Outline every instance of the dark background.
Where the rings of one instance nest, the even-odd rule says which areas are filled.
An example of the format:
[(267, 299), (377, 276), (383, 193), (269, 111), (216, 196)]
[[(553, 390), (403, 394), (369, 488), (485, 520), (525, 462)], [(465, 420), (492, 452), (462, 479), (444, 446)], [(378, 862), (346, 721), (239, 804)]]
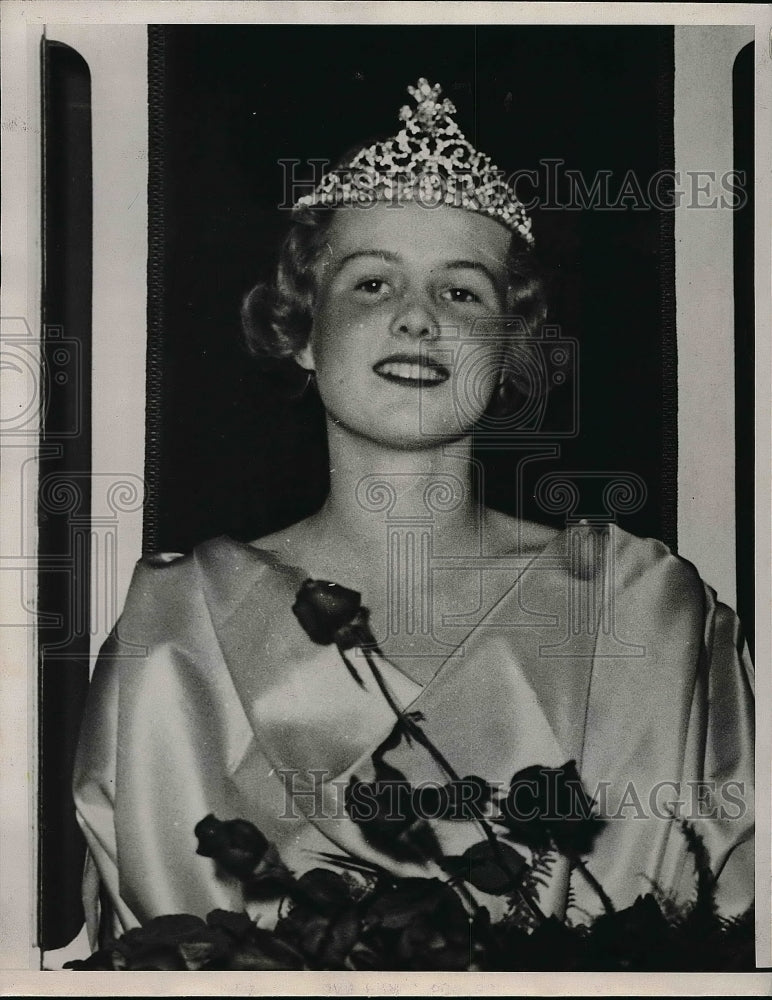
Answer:
[[(256, 281), (267, 276), (288, 213), (276, 209), (284, 194), (280, 159), (335, 159), (360, 139), (395, 134), (398, 108), (409, 100), (405, 87), (421, 76), (440, 83), (459, 109), (457, 118), (468, 139), (508, 172), (554, 157), (591, 180), (598, 170), (613, 170), (612, 192), (631, 168), (644, 185), (657, 169), (672, 169), (672, 29), (667, 27), (257, 26), (179, 26), (151, 29), (151, 225), (149, 386), (146, 549), (184, 550), (220, 532), (250, 539), (307, 515), (323, 500), (326, 487), (326, 458), (321, 407), (314, 394), (289, 404), (271, 379), (257, 370), (240, 344), (240, 299)], [(541, 259), (552, 276), (550, 321), (579, 342), (580, 435), (561, 442), (560, 457), (531, 464), (520, 514), (548, 522), (531, 495), (538, 476), (561, 469), (636, 472), (647, 484), (648, 497), (640, 511), (619, 519), (625, 528), (675, 544), (676, 406), (672, 212), (628, 211), (535, 211), (534, 230)], [(513, 451), (481, 451), (486, 470), (487, 498), (492, 505), (516, 513)], [(540, 444), (558, 441), (549, 433), (566, 422), (567, 392), (555, 392)], [(599, 513), (597, 497), (583, 497), (584, 510)]]

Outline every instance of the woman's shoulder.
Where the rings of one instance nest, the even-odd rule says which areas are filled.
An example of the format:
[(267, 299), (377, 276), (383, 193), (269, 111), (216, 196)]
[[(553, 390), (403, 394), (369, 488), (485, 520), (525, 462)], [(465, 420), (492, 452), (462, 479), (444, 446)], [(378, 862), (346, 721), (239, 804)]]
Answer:
[(144, 553), (136, 564), (135, 575), (149, 579), (161, 586), (167, 580), (171, 585), (186, 577), (194, 577), (224, 565), (232, 572), (279, 563), (278, 532), (275, 540), (273, 536), (265, 536), (254, 541), (239, 540), (228, 535), (219, 535), (198, 543), (185, 552), (160, 550)]
[(550, 555), (556, 565), (561, 561), (566, 574), (587, 579), (612, 574), (615, 590), (643, 588), (659, 590), (667, 602), (679, 594), (686, 599), (703, 601), (706, 593), (713, 599), (716, 595), (701, 577), (698, 567), (658, 538), (633, 534), (614, 522), (598, 523), (583, 521), (559, 527), (517, 518), (502, 512), (489, 510), (491, 552), (506, 552), (514, 539), (517, 552), (526, 555)]
[(701, 597), (705, 591), (706, 585), (697, 566), (658, 538), (633, 534), (612, 522), (606, 529), (609, 539), (609, 558), (613, 560), (615, 573), (620, 583), (655, 575), (673, 585), (678, 585)]
[(170, 623), (190, 622), (191, 627), (212, 614), (234, 606), (245, 597), (268, 568), (273, 567), (282, 572), (290, 571), (276, 554), (268, 549), (221, 534), (199, 543), (186, 552), (161, 550), (145, 553), (136, 563), (120, 619), (124, 635), (138, 622), (144, 630), (154, 620), (163, 628)]
[[(711, 603), (716, 596), (694, 565), (657, 538), (635, 535), (614, 523), (601, 525), (585, 523), (559, 527), (519, 518), (488, 507), (486, 514), (485, 551), (488, 556), (514, 552), (527, 556), (551, 556), (564, 561), (566, 573), (587, 579), (613, 572), (615, 591), (644, 589), (660, 591), (665, 602), (680, 598), (704, 603), (706, 593)], [(222, 608), (239, 601), (267, 570), (299, 580), (308, 575), (296, 559), (308, 541), (308, 526), (302, 521), (247, 542), (223, 534), (197, 544), (188, 552), (159, 551), (144, 555), (137, 564), (127, 601), (127, 609), (133, 605), (198, 603), (202, 595)]]
[(514, 547), (524, 554), (539, 553), (546, 551), (569, 553), (576, 539), (586, 538), (588, 547), (597, 556), (613, 552), (616, 557), (635, 563), (639, 566), (654, 566), (660, 564), (684, 567), (686, 572), (697, 572), (693, 565), (676, 554), (663, 542), (655, 538), (632, 534), (613, 522), (595, 523), (584, 520), (558, 527), (543, 523), (515, 517), (509, 514), (489, 508), (486, 512), (489, 528), (488, 532), (489, 552), (505, 552)]
[(633, 534), (613, 522), (602, 527), (586, 526), (588, 536), (603, 536), (605, 544), (588, 545), (585, 550), (595, 554), (590, 556), (613, 588), (616, 598), (649, 610), (653, 620), (665, 623), (686, 615), (707, 625), (725, 617), (736, 621), (736, 612), (722, 600), (722, 596), (702, 575), (699, 566), (658, 538)]
[(528, 555), (542, 552), (562, 535), (562, 529), (530, 520), (519, 518), (492, 508), (485, 509), (486, 530), (486, 552), (490, 554), (504, 554), (515, 550), (520, 554)]

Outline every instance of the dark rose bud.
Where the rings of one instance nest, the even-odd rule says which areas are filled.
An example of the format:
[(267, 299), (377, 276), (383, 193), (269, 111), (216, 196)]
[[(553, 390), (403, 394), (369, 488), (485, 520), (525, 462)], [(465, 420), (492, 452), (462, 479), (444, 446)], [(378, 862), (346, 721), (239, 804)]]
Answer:
[(432, 785), (418, 786), (415, 791), (415, 807), (417, 812), (425, 818), (459, 821), (467, 821), (475, 819), (482, 813), (491, 801), (493, 793), (493, 787), (483, 779), (475, 775), (470, 775), (459, 780), (447, 783), (443, 786)]
[(295, 889), (295, 898), (322, 913), (329, 913), (349, 903), (349, 888), (346, 882), (339, 873), (327, 869), (315, 868), (303, 874), (297, 881)]
[(195, 826), (195, 834), (199, 841), (197, 853), (205, 857), (211, 857), (228, 873), (242, 879), (249, 877), (263, 857), (268, 847), (268, 842), (261, 832), (251, 823), (240, 819), (219, 822), (213, 814), (209, 814)]
[(396, 859), (422, 861), (437, 857), (441, 852), (436, 836), (428, 822), (416, 814), (413, 803), (415, 789), (405, 780), (364, 782), (352, 775), (344, 793), (344, 806), (349, 816), (362, 832), (365, 838), (372, 846)]
[(312, 641), (321, 645), (329, 645), (336, 641), (336, 635), (340, 629), (351, 624), (361, 610), (361, 595), (355, 591), (329, 581), (306, 579), (298, 591), (292, 609), (304, 629)]
[(526, 866), (525, 858), (507, 844), (499, 843), (495, 849), (487, 840), (478, 843), (469, 848), (460, 856), (446, 857), (440, 864), (449, 875), (462, 878), (481, 891), (494, 895), (502, 895), (514, 892), (521, 880), (521, 876)]
[(593, 811), (594, 803), (584, 789), (573, 759), (560, 768), (549, 768), (537, 765), (523, 769), (514, 775), (503, 808), (503, 822), (509, 829), (512, 838), (535, 849), (548, 849), (553, 846), (561, 852), (583, 854), (591, 850), (593, 842), (604, 823)]

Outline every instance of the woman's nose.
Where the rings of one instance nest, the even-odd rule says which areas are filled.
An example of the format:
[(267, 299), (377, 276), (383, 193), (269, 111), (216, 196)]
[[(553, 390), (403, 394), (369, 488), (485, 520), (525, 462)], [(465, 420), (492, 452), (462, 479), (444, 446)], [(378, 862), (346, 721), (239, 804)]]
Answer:
[(438, 324), (431, 310), (424, 304), (416, 299), (404, 304), (394, 317), (392, 321), (392, 333), (397, 336), (421, 339), (436, 339), (439, 333)]

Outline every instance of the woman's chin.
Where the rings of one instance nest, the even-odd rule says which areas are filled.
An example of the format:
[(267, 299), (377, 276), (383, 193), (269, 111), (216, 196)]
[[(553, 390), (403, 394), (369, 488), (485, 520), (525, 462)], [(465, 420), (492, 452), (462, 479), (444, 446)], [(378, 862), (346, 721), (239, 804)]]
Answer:
[(420, 451), (459, 441), (471, 435), (473, 427), (459, 424), (456, 420), (435, 420), (400, 418), (395, 414), (378, 421), (366, 422), (350, 421), (328, 414), (328, 418), (335, 427), (383, 448), (400, 449), (408, 451)]

